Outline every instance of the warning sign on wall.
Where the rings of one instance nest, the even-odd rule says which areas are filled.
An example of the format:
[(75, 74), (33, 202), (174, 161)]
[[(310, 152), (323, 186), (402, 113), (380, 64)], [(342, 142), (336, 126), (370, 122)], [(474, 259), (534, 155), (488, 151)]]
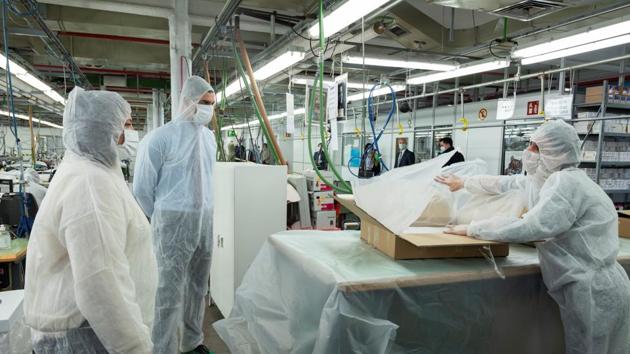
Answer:
[(529, 101), (527, 105), (527, 115), (538, 115), (539, 113), (539, 101), (537, 100), (535, 101)]

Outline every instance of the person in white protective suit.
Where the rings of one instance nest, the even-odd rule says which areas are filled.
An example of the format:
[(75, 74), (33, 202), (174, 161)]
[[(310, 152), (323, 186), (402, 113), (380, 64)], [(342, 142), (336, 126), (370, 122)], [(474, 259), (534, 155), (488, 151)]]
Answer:
[(24, 173), (24, 178), (28, 183), (26, 186), (26, 192), (32, 194), (39, 208), (41, 205), (48, 189), (40, 184), (41, 182), (39, 176), (35, 170), (29, 167)]
[(34, 224), (27, 250), (24, 310), (26, 324), (31, 327), (33, 344), (35, 353), (151, 353), (153, 348), (150, 334), (153, 318), (154, 302), (157, 283), (157, 266), (152, 246), (150, 225), (124, 181), (118, 160), (116, 143), (123, 130), (123, 124), (131, 112), (129, 104), (117, 93), (102, 91), (86, 91), (77, 87), (70, 93), (63, 116), (63, 140), (66, 152), (41, 206)]
[[(531, 144), (524, 154), (524, 168), (531, 174), (543, 173), (545, 177), (538, 200), (522, 218), (498, 216), (452, 227), (448, 232), (486, 240), (516, 242), (545, 241), (537, 245), (543, 279), (552, 298), (558, 303), (564, 328), (566, 352), (571, 354), (630, 353), (630, 283), (627, 273), (617, 261), (619, 246), (617, 213), (611, 200), (599, 186), (577, 167), (580, 161), (580, 143), (575, 128), (562, 121), (550, 121), (538, 128), (531, 138)], [(459, 183), (450, 183), (451, 188), (456, 190)]]
[[(155, 322), (152, 333), (155, 346), (154, 352), (172, 354), (178, 352), (208, 353), (209, 351), (203, 344), (202, 322), (204, 317), (204, 300), (207, 293), (211, 263), (213, 202), (212, 182), (216, 151), (216, 143), (214, 135), (207, 127), (213, 117), (214, 91), (206, 81), (197, 76), (192, 76), (184, 82), (177, 111), (171, 122), (153, 131), (140, 142), (134, 174), (133, 192), (147, 216), (151, 219), (159, 276), (155, 313)], [(182, 330), (181, 343), (178, 343), (178, 330)]]

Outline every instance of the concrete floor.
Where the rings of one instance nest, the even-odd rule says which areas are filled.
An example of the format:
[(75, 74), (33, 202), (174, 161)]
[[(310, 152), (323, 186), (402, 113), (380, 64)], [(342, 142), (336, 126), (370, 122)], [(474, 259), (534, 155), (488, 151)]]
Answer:
[(210, 308), (206, 307), (204, 323), (203, 332), (204, 330), (204, 344), (215, 354), (229, 354), (230, 352), (225, 344), (218, 335), (212, 326), (213, 323), (223, 318), (223, 317), (217, 307), (213, 305)]

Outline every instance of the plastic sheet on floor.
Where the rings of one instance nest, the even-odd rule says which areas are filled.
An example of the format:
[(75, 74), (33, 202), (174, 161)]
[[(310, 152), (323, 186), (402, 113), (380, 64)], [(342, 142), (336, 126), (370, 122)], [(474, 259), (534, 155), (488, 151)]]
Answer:
[[(530, 246), (512, 245), (510, 256), (496, 260), (507, 279), (501, 280), (485, 259), (455, 259), (394, 261), (361, 241), (357, 232), (288, 231), (271, 236), (249, 269), (236, 293), (235, 306), (229, 318), (215, 323), (215, 329), (233, 353), (543, 353), (563, 353), (563, 334), (557, 306), (547, 294), (540, 275), (536, 250)], [(623, 246), (620, 259), (626, 270), (630, 269), (630, 240), (622, 240)]]

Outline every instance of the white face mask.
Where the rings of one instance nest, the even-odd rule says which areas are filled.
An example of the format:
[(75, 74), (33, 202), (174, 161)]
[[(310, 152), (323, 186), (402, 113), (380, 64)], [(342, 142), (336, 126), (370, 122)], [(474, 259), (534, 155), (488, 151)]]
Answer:
[(129, 160), (135, 158), (139, 141), (139, 136), (138, 131), (130, 129), (125, 129), (123, 133), (124, 135), (124, 142), (122, 145), (118, 145), (119, 160)]
[(206, 105), (198, 104), (197, 107), (197, 111), (194, 118), (194, 121), (205, 125), (206, 124), (210, 123), (213, 117), (214, 106), (212, 105)]
[(447, 149), (443, 146), (440, 146), (440, 152), (445, 152), (446, 150)]
[(398, 147), (399, 145), (399, 150), (401, 150), (401, 151), (406, 149), (407, 147), (407, 145), (405, 144), (399, 144)]
[(523, 153), (522, 158), (524, 170), (530, 175), (534, 175), (538, 169), (540, 162), (540, 155), (539, 153), (535, 153), (527, 149), (523, 151)]

